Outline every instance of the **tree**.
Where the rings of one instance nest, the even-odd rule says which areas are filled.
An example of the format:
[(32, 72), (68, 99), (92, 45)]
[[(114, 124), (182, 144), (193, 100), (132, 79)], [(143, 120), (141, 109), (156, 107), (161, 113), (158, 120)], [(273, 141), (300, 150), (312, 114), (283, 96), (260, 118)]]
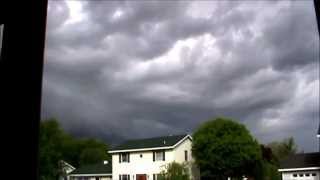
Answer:
[(39, 135), (39, 147), (40, 145), (39, 154), (39, 158), (40, 170), (39, 168), (40, 179), (50, 180), (57, 179), (59, 175), (59, 165), (58, 163), (62, 156), (61, 151), (61, 146), (60, 142), (62, 141), (64, 134), (62, 130), (60, 129), (59, 125), (55, 119), (51, 119), (45, 122), (41, 122), (40, 126)]
[(297, 145), (296, 145), (294, 140), (293, 137), (288, 138), (284, 139), (283, 140), (279, 142), (277, 141), (269, 143), (267, 146), (271, 148), (278, 161), (282, 160), (289, 156), (290, 155), (295, 154), (297, 151)]
[(94, 139), (90, 139), (86, 138), (87, 139), (81, 139), (79, 140), (78, 149), (80, 149), (78, 160), (80, 166), (89, 164), (93, 164), (98, 163), (104, 160), (111, 160), (111, 158), (109, 154), (107, 154), (107, 152), (108, 146), (102, 142), (98, 140)]
[(269, 162), (263, 161), (263, 180), (281, 180), (281, 176), (279, 172), (278, 171), (278, 166), (275, 165)]
[(40, 122), (39, 147), (39, 168), (40, 180), (52, 180), (64, 175), (61, 169), (60, 161), (63, 160), (67, 162), (76, 167), (83, 165), (102, 162), (104, 160), (110, 160), (110, 156), (107, 153), (108, 146), (104, 143), (95, 139), (77, 139), (68, 134), (63, 131), (58, 122), (54, 119), (51, 119)]
[(255, 172), (253, 167), (258, 167), (261, 158), (261, 152), (260, 147), (256, 140), (251, 135), (244, 125), (238, 123), (230, 119), (222, 118), (216, 118), (216, 119), (205, 122), (197, 129), (193, 136), (192, 152), (195, 158), (196, 163), (200, 168), (201, 176), (207, 177), (211, 179), (224, 179), (227, 177), (233, 177), (240, 178), (244, 175), (253, 176)]
[(262, 156), (262, 160), (258, 163), (260, 163), (260, 169), (254, 169), (258, 171), (256, 172), (257, 176), (260, 175), (260, 178), (258, 179), (267, 180), (281, 180), (281, 177), (279, 172), (278, 171), (278, 166), (279, 164), (277, 159), (273, 153), (271, 148), (264, 145), (260, 145), (261, 149)]
[(176, 162), (173, 162), (166, 165), (166, 169), (162, 171), (161, 171), (160, 175), (158, 179), (161, 180), (190, 180), (190, 175), (187, 164), (180, 164)]

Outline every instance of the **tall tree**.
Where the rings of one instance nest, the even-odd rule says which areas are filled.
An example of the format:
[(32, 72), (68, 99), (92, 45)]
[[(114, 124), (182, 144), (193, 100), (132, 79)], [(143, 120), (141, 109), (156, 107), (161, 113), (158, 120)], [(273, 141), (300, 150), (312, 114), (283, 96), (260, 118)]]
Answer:
[(39, 168), (40, 179), (44, 179), (49, 180), (57, 179), (59, 175), (59, 165), (58, 163), (62, 156), (61, 150), (62, 146), (61, 142), (63, 141), (64, 135), (63, 131), (61, 130), (59, 125), (57, 121), (55, 119), (51, 119), (45, 122), (41, 122), (40, 126), (39, 135), (40, 135), (39, 140), (39, 160), (40, 170)]
[(244, 125), (238, 123), (230, 119), (224, 118), (219, 118), (207, 121), (199, 127), (193, 136), (192, 152), (195, 158), (197, 165), (200, 167), (201, 175), (213, 179), (224, 179), (227, 177), (237, 177), (241, 178), (243, 175), (254, 176), (254, 168), (259, 168), (258, 163), (261, 159), (261, 152), (260, 147), (256, 140), (251, 135)]
[(107, 154), (107, 149), (109, 148), (105, 144), (98, 140), (92, 139), (82, 139), (79, 146), (79, 150), (80, 148), (81, 150), (79, 158), (79, 164), (80, 166), (90, 164), (98, 163), (102, 161), (103, 160), (111, 160), (111, 158), (109, 154)]
[(279, 160), (280, 160), (284, 159), (290, 155), (297, 153), (297, 149), (298, 149), (293, 137), (288, 138), (284, 139), (281, 141), (277, 141), (269, 143), (270, 144), (266, 145), (272, 149), (272, 151), (277, 158)]
[(90, 138), (86, 139), (77, 139), (68, 134), (63, 131), (58, 122), (54, 119), (50, 119), (41, 122), (40, 126), (39, 143), (39, 168), (40, 180), (45, 180), (58, 179), (58, 177), (61, 173), (59, 163), (61, 159), (67, 162), (76, 167), (83, 165), (102, 162), (104, 160), (110, 160), (110, 156), (107, 152), (108, 146), (104, 143), (98, 140)]
[(273, 153), (271, 148), (264, 145), (261, 145), (262, 157), (262, 161), (260, 162), (262, 166), (261, 170), (263, 171), (259, 172), (261, 175), (261, 179), (264, 180), (281, 180), (281, 177), (279, 172), (278, 171), (279, 164), (277, 158)]

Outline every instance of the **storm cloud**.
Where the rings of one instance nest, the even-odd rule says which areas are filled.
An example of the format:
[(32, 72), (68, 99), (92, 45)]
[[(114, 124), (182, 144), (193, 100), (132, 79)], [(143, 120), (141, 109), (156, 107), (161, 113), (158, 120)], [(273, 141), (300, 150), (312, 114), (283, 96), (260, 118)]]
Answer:
[(292, 136), (296, 139), (300, 150), (315, 151), (317, 147), (316, 132), (319, 121), (319, 38), (314, 9), (312, 1), (240, 1), (127, 1), (49, 1), (48, 10), (42, 106), (42, 119), (53, 117), (57, 118), (68, 132), (81, 137), (87, 136), (99, 138), (111, 143), (116, 143), (124, 139), (183, 133), (191, 133), (204, 121), (219, 116), (229, 117), (245, 124), (260, 142), (264, 143)]

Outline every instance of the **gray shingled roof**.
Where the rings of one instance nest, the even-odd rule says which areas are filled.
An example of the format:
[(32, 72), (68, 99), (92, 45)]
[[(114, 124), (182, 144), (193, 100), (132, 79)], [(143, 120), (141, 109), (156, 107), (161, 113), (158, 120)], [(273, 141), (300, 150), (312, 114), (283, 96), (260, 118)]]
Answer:
[(163, 147), (173, 146), (185, 137), (188, 135), (186, 134), (182, 135), (176, 135), (168, 136), (158, 137), (143, 139), (129, 140), (111, 149), (111, 151), (121, 150), (138, 149), (150, 148)]
[(290, 156), (284, 160), (280, 162), (280, 168), (283, 169), (297, 168), (316, 167), (320, 167), (320, 152), (315, 152), (313, 153), (296, 154)]
[(74, 175), (89, 174), (112, 174), (112, 160), (111, 162), (110, 160), (108, 164), (105, 164), (101, 163), (88, 165), (80, 167), (71, 172), (70, 175)]

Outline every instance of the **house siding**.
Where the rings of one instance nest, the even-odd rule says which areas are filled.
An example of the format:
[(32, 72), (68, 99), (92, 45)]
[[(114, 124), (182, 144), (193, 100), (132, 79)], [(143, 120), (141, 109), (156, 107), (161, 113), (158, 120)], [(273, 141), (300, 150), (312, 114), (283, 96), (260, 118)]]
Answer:
[[(189, 167), (190, 177), (192, 180), (196, 180), (200, 179), (200, 172), (198, 168), (196, 167), (194, 159), (192, 155), (192, 142), (188, 137), (188, 139), (184, 141), (175, 148), (173, 152), (174, 157), (174, 161), (178, 163), (187, 163), (188, 169)], [(186, 162), (185, 160), (185, 151), (187, 151), (188, 155), (188, 158)]]
[[(112, 161), (113, 165), (112, 169), (113, 175), (113, 180), (117, 180), (119, 179), (119, 175), (124, 174), (129, 174), (131, 180), (137, 174), (146, 174), (147, 176), (147, 180), (152, 180), (153, 174), (157, 174), (161, 172), (162, 169), (164, 169), (164, 165), (168, 163), (173, 161), (173, 151), (171, 150), (165, 150), (165, 161), (153, 161), (153, 152), (151, 151), (137, 152), (130, 152), (130, 162), (123, 162), (119, 163), (119, 154), (113, 154), (112, 157)], [(139, 156), (142, 155), (142, 157)]]
[[(312, 171), (294, 171), (286, 172), (282, 172), (282, 180), (320, 180), (320, 172), (319, 170), (316, 170)], [(299, 174), (303, 174), (302, 178), (301, 176), (300, 178)], [(315, 175), (317, 176), (312, 176), (313, 173), (317, 174)], [(297, 174), (297, 177), (292, 176), (295, 174)], [(305, 176), (305, 174), (307, 174), (308, 172), (309, 176)]]
[(191, 153), (192, 141), (189, 139), (188, 139), (184, 141), (175, 148), (174, 148), (173, 152), (174, 160), (175, 162), (182, 163), (186, 162), (185, 159), (185, 151), (189, 152), (188, 153), (188, 162), (193, 162), (193, 159)]
[[(188, 137), (176, 147), (173, 149), (169, 149), (165, 150), (165, 161), (153, 161), (153, 151), (130, 152), (130, 162), (123, 162), (119, 163), (119, 153), (112, 154), (112, 161), (113, 167), (112, 165), (113, 180), (119, 180), (119, 175), (126, 174), (130, 175), (130, 180), (135, 180), (137, 174), (146, 174), (148, 180), (153, 180), (153, 174), (158, 174), (165, 169), (165, 165), (166, 165), (172, 162), (182, 163), (186, 162), (185, 160), (185, 156), (184, 152), (187, 151), (188, 153), (188, 161), (189, 163), (193, 162), (191, 151), (192, 142)], [(193, 175), (193, 169), (193, 167), (190, 165), (189, 167)], [(192, 175), (192, 179), (197, 179), (199, 178), (193, 178)], [(142, 157), (139, 156), (142, 155)]]

